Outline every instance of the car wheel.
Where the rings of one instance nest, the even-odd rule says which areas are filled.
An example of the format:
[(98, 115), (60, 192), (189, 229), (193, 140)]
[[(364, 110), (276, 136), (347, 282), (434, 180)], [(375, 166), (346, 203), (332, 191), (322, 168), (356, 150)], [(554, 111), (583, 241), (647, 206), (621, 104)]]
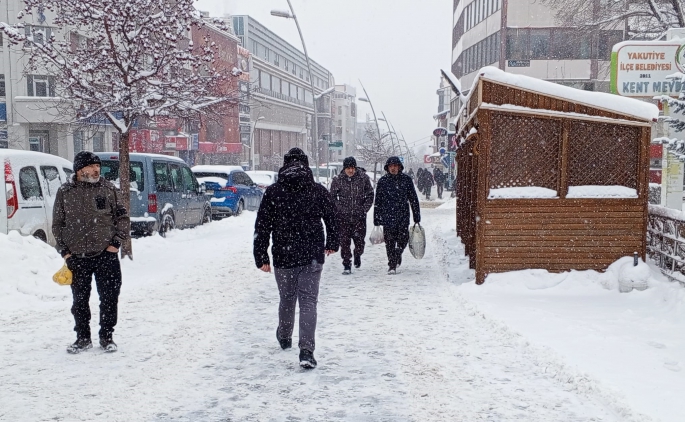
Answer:
[(169, 231), (174, 229), (175, 227), (175, 223), (174, 219), (173, 214), (169, 213), (167, 213), (162, 216), (162, 219), (160, 225), (159, 232), (160, 236), (165, 237)]
[(209, 207), (205, 207), (200, 224), (201, 225), (206, 224), (212, 221), (212, 215), (211, 208)]
[(235, 215), (237, 216), (241, 215), (244, 209), (244, 205), (243, 200), (240, 200), (238, 204), (238, 206)]
[(46, 243), (47, 243), (47, 239), (46, 234), (41, 230), (37, 230), (32, 236)]

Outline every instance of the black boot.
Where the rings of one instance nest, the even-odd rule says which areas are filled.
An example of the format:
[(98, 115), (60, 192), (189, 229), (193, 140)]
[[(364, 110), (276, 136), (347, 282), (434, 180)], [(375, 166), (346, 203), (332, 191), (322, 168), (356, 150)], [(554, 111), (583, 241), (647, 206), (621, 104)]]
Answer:
[(347, 275), (351, 274), (351, 265), (347, 264), (345, 264), (344, 267), (343, 275)]
[(356, 269), (360, 268), (361, 264), (361, 257), (359, 256), (354, 258), (354, 265)]
[(78, 338), (74, 343), (67, 348), (67, 352), (71, 354), (77, 354), (88, 349), (92, 348), (92, 342), (90, 338)]
[(116, 343), (114, 343), (112, 338), (113, 337), (110, 336), (106, 337), (101, 337), (99, 342), (101, 347), (105, 352), (110, 353), (115, 352), (117, 351), (117, 347)]
[(284, 350), (288, 349), (292, 347), (292, 338), (282, 339), (279, 337), (278, 332), (278, 328), (276, 334), (276, 335), (278, 342), (279, 340), (280, 347)]
[(300, 366), (305, 369), (311, 369), (316, 368), (317, 362), (313, 356), (313, 352), (306, 349), (301, 349), (299, 358), (300, 362)]

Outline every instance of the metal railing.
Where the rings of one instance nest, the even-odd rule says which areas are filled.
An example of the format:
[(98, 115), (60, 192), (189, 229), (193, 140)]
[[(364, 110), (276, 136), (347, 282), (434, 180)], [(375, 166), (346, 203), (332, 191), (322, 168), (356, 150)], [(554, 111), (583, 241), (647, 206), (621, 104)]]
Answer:
[(650, 204), (647, 234), (647, 254), (652, 260), (661, 270), (663, 274), (673, 281), (678, 281), (681, 285), (685, 286), (685, 213), (677, 210), (670, 209), (657, 205)]

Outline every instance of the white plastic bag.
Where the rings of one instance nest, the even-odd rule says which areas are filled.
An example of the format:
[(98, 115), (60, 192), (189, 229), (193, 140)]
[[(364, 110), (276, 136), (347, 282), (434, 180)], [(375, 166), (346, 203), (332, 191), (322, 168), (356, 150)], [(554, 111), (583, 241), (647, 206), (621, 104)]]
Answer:
[(376, 245), (384, 243), (384, 238), (383, 231), (381, 226), (375, 226), (371, 233), (369, 240), (370, 240), (371, 244)]
[(425, 231), (423, 227), (419, 224), (415, 224), (409, 231), (409, 242), (408, 244), (410, 252), (414, 258), (418, 259), (422, 259), (425, 253), (426, 243), (425, 235)]

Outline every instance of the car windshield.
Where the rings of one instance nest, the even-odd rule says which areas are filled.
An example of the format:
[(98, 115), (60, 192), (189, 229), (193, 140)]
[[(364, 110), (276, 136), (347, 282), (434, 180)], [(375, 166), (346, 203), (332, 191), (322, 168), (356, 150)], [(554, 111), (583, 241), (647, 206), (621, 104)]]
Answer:
[[(140, 191), (144, 190), (144, 172), (143, 163), (138, 161), (130, 161), (130, 176), (131, 190), (136, 190)], [(118, 186), (119, 182), (119, 174), (120, 162), (117, 160), (101, 160), (101, 176)]]
[(225, 173), (215, 172), (194, 172), (196, 178), (200, 178), (215, 177), (221, 178), (225, 180), (228, 180), (229, 175)]
[(263, 184), (268, 185), (273, 183), (273, 180), (271, 175), (265, 174), (250, 174), (251, 179), (256, 183), (259, 184)]

